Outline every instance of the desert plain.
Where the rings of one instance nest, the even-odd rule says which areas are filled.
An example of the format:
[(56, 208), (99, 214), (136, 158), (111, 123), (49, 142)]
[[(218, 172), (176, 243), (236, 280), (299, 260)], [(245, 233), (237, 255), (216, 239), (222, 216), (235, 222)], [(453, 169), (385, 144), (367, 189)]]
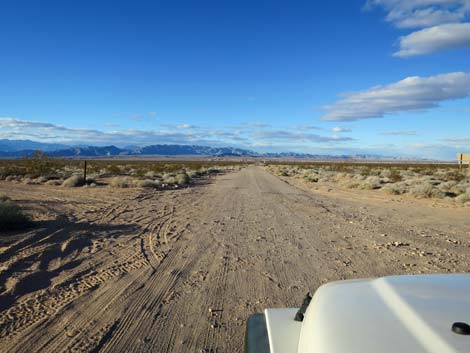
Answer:
[(169, 188), (145, 187), (63, 187), (55, 185), (0, 181), (0, 193), (20, 206), (34, 220), (34, 225), (22, 230), (0, 231), (0, 352), (181, 352), (230, 353), (243, 352), (245, 322), (250, 315), (269, 307), (298, 307), (307, 292), (313, 292), (322, 284), (337, 280), (405, 274), (457, 273), (470, 271), (470, 205), (442, 197), (417, 198), (405, 193), (388, 193), (368, 188), (350, 188), (334, 183), (310, 182), (308, 178), (297, 178), (278, 170), (283, 167), (259, 165), (242, 166), (202, 177), (188, 187)]

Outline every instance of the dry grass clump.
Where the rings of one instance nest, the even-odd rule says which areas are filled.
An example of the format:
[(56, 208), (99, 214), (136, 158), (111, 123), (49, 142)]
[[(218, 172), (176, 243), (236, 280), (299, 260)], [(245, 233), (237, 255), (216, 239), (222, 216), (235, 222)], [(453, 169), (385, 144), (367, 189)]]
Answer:
[(76, 187), (83, 186), (85, 183), (85, 181), (82, 176), (74, 175), (71, 176), (63, 181), (62, 186), (65, 187)]
[(29, 216), (24, 213), (17, 205), (13, 203), (8, 199), (3, 199), (5, 200), (0, 201), (0, 230), (18, 230), (26, 228), (31, 226), (32, 222)]

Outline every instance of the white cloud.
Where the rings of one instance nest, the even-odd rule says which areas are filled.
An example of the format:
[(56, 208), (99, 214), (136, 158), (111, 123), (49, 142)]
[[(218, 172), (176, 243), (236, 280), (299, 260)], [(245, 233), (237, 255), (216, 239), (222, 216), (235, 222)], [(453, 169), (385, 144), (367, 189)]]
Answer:
[(402, 130), (404, 131), (388, 131), (380, 133), (381, 135), (388, 136), (413, 136), (417, 135), (416, 131), (406, 130)]
[(322, 128), (312, 125), (297, 125), (290, 127), (295, 130), (321, 130)]
[(269, 127), (270, 125), (270, 124), (265, 122), (259, 121), (251, 121), (244, 123), (245, 126), (256, 127), (260, 128)]
[(334, 132), (350, 132), (352, 131), (351, 128), (340, 126), (338, 126), (331, 129)]
[(180, 124), (176, 126), (179, 129), (193, 129), (197, 128), (197, 126), (189, 124)]
[(392, 23), (399, 28), (420, 28), (434, 26), (449, 23), (455, 23), (464, 21), (470, 13), (470, 0), (368, 0), (365, 7), (367, 9), (377, 6), (381, 6), (387, 11), (386, 20)]
[(350, 121), (373, 118), (380, 118), (387, 114), (403, 112), (420, 111), (438, 107), (440, 102), (448, 100), (460, 99), (469, 96), (470, 92), (470, 74), (461, 72), (451, 73), (428, 77), (423, 77), (413, 76), (392, 84), (384, 86), (376, 86), (364, 91), (350, 93), (332, 105), (326, 106), (323, 108), (328, 111), (322, 118), (322, 120), (336, 121)]
[(273, 131), (259, 131), (252, 134), (256, 139), (276, 141), (290, 141), (298, 143), (299, 142), (329, 143), (334, 142), (339, 142), (352, 141), (353, 139), (348, 137), (332, 136), (323, 136), (315, 134), (307, 133), (292, 132), (284, 130), (277, 130)]
[(443, 139), (442, 140), (443, 142), (457, 146), (470, 146), (470, 136), (466, 137), (451, 137)]
[(227, 131), (223, 136), (220, 131), (208, 130), (195, 132), (192, 130), (180, 130), (176, 127), (164, 130), (138, 130), (134, 129), (112, 130), (107, 131), (100, 130), (77, 128), (70, 128), (49, 123), (25, 120), (9, 117), (0, 118), (0, 138), (17, 139), (29, 139), (44, 142), (56, 142), (72, 144), (84, 144), (99, 145), (112, 144), (121, 145), (135, 144), (146, 145), (164, 143), (187, 144), (204, 144), (217, 145), (221, 143), (228, 144), (243, 140), (239, 133)]
[(400, 38), (400, 50), (393, 54), (394, 56), (401, 57), (407, 57), (432, 53), (448, 49), (457, 48), (470, 47), (470, 23), (458, 23), (456, 24), (448, 24), (436, 26), (417, 31)]

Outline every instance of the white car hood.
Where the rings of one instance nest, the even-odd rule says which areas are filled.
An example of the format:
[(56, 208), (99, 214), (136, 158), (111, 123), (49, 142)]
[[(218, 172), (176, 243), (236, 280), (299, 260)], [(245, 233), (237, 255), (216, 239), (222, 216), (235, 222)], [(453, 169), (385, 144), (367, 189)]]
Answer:
[(470, 275), (440, 275), (394, 276), (371, 280), (361, 280), (334, 282), (320, 287), (314, 296), (308, 308), (302, 325), (298, 349), (298, 353), (443, 353), (470, 352), (470, 336), (456, 334), (452, 330), (452, 324), (456, 322), (470, 322)]

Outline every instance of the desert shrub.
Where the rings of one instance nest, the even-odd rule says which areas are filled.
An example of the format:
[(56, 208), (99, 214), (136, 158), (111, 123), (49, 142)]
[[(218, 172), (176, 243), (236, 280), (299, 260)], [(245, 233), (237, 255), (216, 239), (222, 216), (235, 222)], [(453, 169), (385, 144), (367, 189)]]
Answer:
[(22, 179), (22, 183), (26, 185), (28, 185), (35, 184), (35, 183), (31, 178), (27, 177), (26, 177)]
[(344, 184), (345, 187), (351, 189), (359, 188), (361, 184), (357, 182), (348, 182)]
[(71, 176), (63, 181), (62, 186), (65, 187), (77, 187), (82, 186), (85, 184), (84, 180), (82, 176), (74, 175)]
[(222, 172), (220, 171), (222, 170), (218, 167), (210, 167), (207, 169), (207, 173), (210, 174), (214, 174)]
[(392, 170), (387, 168), (388, 169), (382, 169), (380, 172), (380, 176), (383, 177), (390, 178), (390, 177), (392, 174)]
[(359, 188), (361, 189), (368, 190), (380, 189), (381, 187), (381, 180), (379, 177), (375, 176), (369, 176), (364, 182), (360, 184)]
[(393, 184), (389, 184), (383, 187), (383, 190), (387, 193), (394, 195), (399, 195), (403, 194), (407, 192), (406, 184), (404, 183), (391, 183)]
[(5, 230), (16, 230), (23, 229), (29, 227), (32, 223), (30, 217), (24, 213), (22, 211), (18, 206), (11, 202), (7, 200), (8, 201), (0, 201), (0, 229)]
[(159, 186), (161, 184), (158, 182), (153, 180), (147, 179), (143, 180), (139, 180), (135, 182), (136, 187), (147, 188), (154, 188)]
[(55, 167), (55, 162), (42, 152), (38, 150), (39, 151), (35, 151), (32, 157), (26, 158), (23, 159), (24, 170), (26, 174), (31, 174), (35, 176), (48, 175), (52, 173)]
[(431, 183), (427, 182), (423, 183), (424, 184), (414, 186), (411, 190), (411, 194), (419, 198), (441, 198), (445, 196), (445, 193), (434, 187), (436, 186)]
[(451, 191), (457, 184), (457, 182), (455, 181), (448, 181), (443, 183), (438, 186), (439, 190), (446, 192), (451, 192)]
[(150, 179), (154, 179), (160, 176), (155, 172), (153, 171), (148, 171), (142, 176), (146, 176), (145, 177)]
[(306, 176), (305, 174), (303, 178), (308, 182), (312, 182), (315, 183), (319, 181), (319, 179), (317, 175), (313, 174), (307, 174)]
[(106, 167), (107, 172), (114, 175), (118, 174), (117, 175), (121, 174), (121, 170), (118, 165), (112, 164)]
[(187, 173), (190, 179), (193, 179), (201, 176), (202, 175), (200, 171), (196, 171), (192, 170), (190, 171), (187, 172)]
[(401, 181), (403, 179), (400, 171), (396, 169), (391, 169), (390, 175), (388, 177), (391, 181), (395, 183)]
[(34, 182), (42, 184), (42, 183), (46, 183), (47, 182), (49, 178), (45, 176), (41, 176), (37, 177), (34, 181)]
[(4, 202), (9, 201), (11, 200), (9, 196), (8, 198), (8, 196), (4, 194), (0, 194), (0, 202)]
[(463, 194), (467, 192), (467, 189), (470, 185), (464, 182), (461, 182), (451, 187), (449, 191), (457, 195)]
[(453, 171), (448, 171), (445, 175), (445, 179), (449, 181), (456, 181), (458, 182), (463, 180), (464, 178), (465, 180), (465, 175), (463, 172), (455, 170), (451, 170)]
[(189, 183), (190, 181), (190, 180), (189, 176), (185, 173), (178, 173), (175, 178), (178, 185), (185, 185)]
[(177, 184), (176, 178), (173, 176), (169, 176), (162, 179), (163, 183), (172, 185)]
[(132, 180), (130, 178), (126, 177), (116, 177), (112, 179), (109, 185), (112, 187), (119, 188), (127, 188), (133, 186)]
[(463, 204), (466, 203), (470, 202), (470, 190), (467, 191), (467, 192), (460, 195), (456, 197), (456, 201)]

